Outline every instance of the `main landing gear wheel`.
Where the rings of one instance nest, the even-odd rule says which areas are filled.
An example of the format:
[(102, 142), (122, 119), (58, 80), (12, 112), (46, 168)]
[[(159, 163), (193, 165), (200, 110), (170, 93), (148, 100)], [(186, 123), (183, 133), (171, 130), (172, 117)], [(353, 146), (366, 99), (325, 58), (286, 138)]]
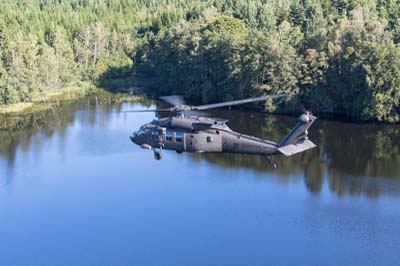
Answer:
[(162, 147), (163, 147), (161, 144), (159, 150), (155, 149), (157, 148), (153, 148), (154, 156), (155, 159), (157, 160), (161, 160), (162, 158)]
[(162, 153), (159, 151), (154, 151), (154, 158), (157, 160), (161, 160), (162, 158)]

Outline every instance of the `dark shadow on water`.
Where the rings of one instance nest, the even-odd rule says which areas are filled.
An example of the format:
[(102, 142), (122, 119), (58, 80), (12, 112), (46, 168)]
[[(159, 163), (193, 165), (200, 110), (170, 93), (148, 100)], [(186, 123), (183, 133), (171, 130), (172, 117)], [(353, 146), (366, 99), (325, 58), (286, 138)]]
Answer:
[[(119, 92), (124, 92), (145, 93), (151, 95), (153, 90), (155, 91), (156, 78), (151, 76), (150, 74), (146, 75), (146, 71), (141, 71), (141, 75), (136, 74), (132, 67), (128, 66), (123, 66), (121, 67), (110, 67), (97, 79), (96, 84), (97, 86), (106, 90), (112, 93)], [(146, 90), (142, 89), (146, 87)]]

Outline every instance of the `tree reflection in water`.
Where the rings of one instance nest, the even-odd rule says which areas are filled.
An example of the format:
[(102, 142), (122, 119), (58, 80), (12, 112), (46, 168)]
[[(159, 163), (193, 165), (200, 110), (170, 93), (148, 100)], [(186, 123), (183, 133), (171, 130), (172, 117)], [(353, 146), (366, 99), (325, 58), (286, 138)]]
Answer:
[[(224, 168), (243, 169), (251, 169), (258, 172), (271, 173), (267, 176), (275, 178), (281, 182), (288, 182), (302, 178), (308, 190), (313, 193), (320, 193), (325, 185), (333, 192), (340, 196), (347, 194), (352, 195), (362, 194), (371, 197), (377, 197), (382, 193), (388, 193), (392, 195), (400, 195), (400, 148), (399, 127), (395, 125), (391, 126), (334, 122), (318, 120), (310, 130), (310, 138), (317, 144), (317, 148), (288, 158), (278, 156), (274, 158), (279, 167), (273, 171), (263, 157), (232, 154), (189, 154), (194, 161), (205, 161)], [(74, 124), (78, 118), (84, 119), (83, 124), (91, 126), (99, 122), (105, 129), (112, 113), (120, 115), (121, 103), (114, 103), (107, 97), (99, 98), (91, 97), (68, 103), (63, 103), (50, 110), (35, 114), (29, 114), (22, 117), (6, 119), (14, 119), (19, 121), (11, 121), (15, 126), (6, 130), (0, 130), (0, 156), (5, 160), (8, 170), (8, 174), (2, 176), (1, 184), (11, 182), (12, 171), (17, 149), (27, 153), (32, 147), (31, 143), (35, 142), (34, 148), (40, 149), (42, 140), (58, 133), (62, 141), (65, 136), (67, 127)], [(278, 116), (248, 112), (219, 110), (211, 113), (212, 116), (229, 119), (228, 125), (234, 130), (247, 134), (270, 140), (279, 141), (294, 125), (296, 121), (294, 117)], [(84, 116), (76, 116), (79, 110), (90, 111)], [(149, 102), (143, 104), (149, 107)]]
[[(262, 172), (275, 172), (279, 180), (287, 182), (292, 179), (302, 177), (308, 190), (314, 193), (319, 193), (322, 189), (325, 182), (333, 192), (340, 196), (346, 194), (364, 194), (370, 197), (377, 197), (382, 191), (400, 195), (400, 186), (396, 183), (400, 181), (400, 148), (399, 127), (395, 125), (386, 125), (356, 124), (319, 120), (310, 130), (310, 138), (317, 144), (317, 148), (288, 158), (279, 155), (274, 159), (278, 165), (277, 170), (272, 170), (263, 158), (258, 156), (207, 154), (197, 154), (193, 156), (196, 160), (204, 159), (210, 162), (224, 167), (239, 168), (245, 167)], [(269, 115), (234, 111), (220, 111), (213, 114), (230, 120), (228, 125), (234, 130), (266, 139), (278, 141), (291, 129), (296, 122), (295, 118), (283, 116), (273, 116)]]

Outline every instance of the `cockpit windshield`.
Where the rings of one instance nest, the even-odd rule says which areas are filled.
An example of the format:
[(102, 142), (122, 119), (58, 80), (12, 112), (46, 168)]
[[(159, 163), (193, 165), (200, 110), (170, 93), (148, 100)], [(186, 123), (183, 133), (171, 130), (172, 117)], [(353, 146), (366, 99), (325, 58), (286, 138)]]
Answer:
[(139, 136), (145, 134), (145, 129), (143, 125), (139, 130), (138, 129), (137, 136)]

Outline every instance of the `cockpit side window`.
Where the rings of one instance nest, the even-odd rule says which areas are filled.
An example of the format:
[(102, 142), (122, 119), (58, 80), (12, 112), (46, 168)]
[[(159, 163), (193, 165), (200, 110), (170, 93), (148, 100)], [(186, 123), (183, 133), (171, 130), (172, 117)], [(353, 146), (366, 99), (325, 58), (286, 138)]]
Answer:
[(144, 135), (142, 134), (146, 133), (146, 130), (143, 125), (142, 127), (140, 127), (136, 134), (137, 136)]
[(138, 131), (137, 134), (138, 136), (141, 135), (145, 134), (145, 129), (143, 125)]

